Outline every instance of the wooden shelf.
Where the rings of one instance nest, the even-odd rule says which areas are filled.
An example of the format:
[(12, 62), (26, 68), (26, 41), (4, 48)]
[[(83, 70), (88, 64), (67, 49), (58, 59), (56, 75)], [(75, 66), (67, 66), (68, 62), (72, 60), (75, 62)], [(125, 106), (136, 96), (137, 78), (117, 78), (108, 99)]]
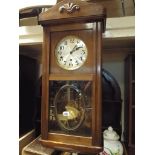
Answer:
[[(41, 145), (39, 140), (40, 138), (40, 136), (38, 137), (31, 142), (26, 146), (24, 147), (22, 151), (22, 155), (35, 155), (33, 154), (38, 155), (46, 155), (44, 154), (49, 155), (53, 155), (51, 154), (55, 155), (53, 154), (57, 151), (51, 148), (48, 148)], [(122, 141), (123, 149), (123, 155), (128, 155), (127, 150), (124, 143)]]
[(37, 138), (33, 140), (33, 141), (23, 148), (22, 153), (22, 155), (35, 155), (33, 154), (38, 155), (46, 155), (44, 154), (49, 155), (50, 155), (55, 151), (53, 149), (42, 146), (39, 140), (40, 137)]
[(23, 148), (27, 145), (33, 140), (35, 139), (35, 131), (33, 128), (33, 130), (29, 132), (22, 136), (19, 140), (19, 154), (21, 154)]

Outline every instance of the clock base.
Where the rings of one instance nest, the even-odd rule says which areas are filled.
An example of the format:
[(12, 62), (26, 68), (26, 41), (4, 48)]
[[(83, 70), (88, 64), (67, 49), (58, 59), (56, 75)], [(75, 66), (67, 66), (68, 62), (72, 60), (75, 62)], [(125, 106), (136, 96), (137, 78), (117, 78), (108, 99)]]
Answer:
[(48, 148), (58, 149), (66, 151), (74, 152), (85, 153), (97, 154), (101, 152), (102, 152), (103, 148), (98, 146), (93, 146), (81, 145), (77, 145), (76, 143), (76, 145), (71, 142), (72, 143), (66, 143), (53, 141), (49, 140), (51, 141), (47, 140), (44, 140), (40, 138), (39, 140), (43, 146), (50, 147)]

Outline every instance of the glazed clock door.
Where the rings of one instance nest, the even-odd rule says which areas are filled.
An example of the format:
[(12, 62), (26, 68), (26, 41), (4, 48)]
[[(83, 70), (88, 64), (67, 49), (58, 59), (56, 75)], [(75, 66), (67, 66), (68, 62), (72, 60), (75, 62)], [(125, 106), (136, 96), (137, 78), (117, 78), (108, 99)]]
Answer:
[(52, 80), (50, 81), (49, 90), (50, 95), (49, 102), (49, 133), (69, 134), (71, 135), (82, 136), (91, 137), (92, 135), (92, 128), (91, 130), (92, 122), (92, 82), (90, 81), (77, 80), (63, 81)]

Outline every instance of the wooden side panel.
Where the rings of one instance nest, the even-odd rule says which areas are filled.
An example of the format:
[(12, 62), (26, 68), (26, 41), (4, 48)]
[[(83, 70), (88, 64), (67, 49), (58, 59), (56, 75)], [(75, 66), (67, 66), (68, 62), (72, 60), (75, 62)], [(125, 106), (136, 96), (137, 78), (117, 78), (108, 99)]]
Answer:
[(102, 37), (101, 33), (102, 31), (102, 26), (103, 26), (101, 22), (98, 22), (94, 24), (94, 42), (96, 42), (96, 47), (95, 45), (94, 50), (96, 53), (96, 58), (95, 56), (96, 62), (96, 70), (95, 87), (95, 103), (93, 108), (94, 112), (93, 110), (94, 117), (93, 120), (95, 125), (93, 127), (93, 145), (102, 146), (102, 137), (101, 133), (102, 133), (102, 101), (102, 92), (101, 85), (102, 87), (101, 79), (102, 81), (101, 72), (101, 64), (102, 64), (101, 60), (102, 56), (101, 58)]
[(50, 42), (48, 31), (47, 29), (44, 29), (44, 36), (43, 49), (42, 62), (43, 66), (42, 73), (42, 96), (41, 113), (41, 135), (43, 139), (47, 139), (48, 135), (47, 136), (48, 130), (48, 95), (49, 97), (48, 93), (49, 81), (48, 83), (49, 75), (49, 40)]

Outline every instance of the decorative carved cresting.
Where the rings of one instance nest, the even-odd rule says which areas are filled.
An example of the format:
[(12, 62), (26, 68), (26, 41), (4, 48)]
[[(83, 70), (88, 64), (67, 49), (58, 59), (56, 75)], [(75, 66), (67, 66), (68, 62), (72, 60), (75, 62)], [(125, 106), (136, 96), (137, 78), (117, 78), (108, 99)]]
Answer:
[(67, 3), (59, 7), (59, 12), (62, 13), (65, 11), (68, 13), (73, 13), (74, 11), (78, 11), (80, 8), (80, 6), (73, 3), (69, 3), (71, 2)]

